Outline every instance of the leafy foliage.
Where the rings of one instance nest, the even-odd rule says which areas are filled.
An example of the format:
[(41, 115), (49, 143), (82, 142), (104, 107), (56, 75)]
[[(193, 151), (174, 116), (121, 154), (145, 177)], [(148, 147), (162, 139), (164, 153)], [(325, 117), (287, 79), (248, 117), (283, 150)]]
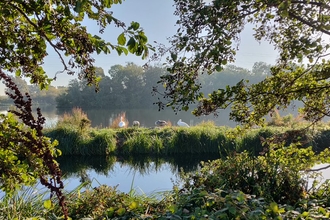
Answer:
[[(147, 38), (143, 30), (137, 22), (132, 22), (128, 27), (118, 19), (114, 17), (112, 12), (106, 11), (115, 4), (123, 3), (120, 1), (87, 1), (83, 0), (73, 1), (38, 1), (34, 0), (22, 1), (18, 0), (14, 1), (5, 0), (0, 2), (0, 11), (3, 16), (0, 19), (1, 29), (0, 34), (1, 38), (0, 47), (1, 52), (0, 61), (1, 68), (10, 72), (15, 72), (17, 76), (24, 76), (29, 78), (31, 83), (35, 84), (39, 84), (41, 88), (46, 88), (53, 79), (49, 78), (43, 69), (42, 65), (44, 58), (48, 55), (49, 49), (52, 49), (59, 57), (63, 65), (63, 72), (70, 74), (74, 74), (75, 69), (80, 69), (79, 77), (86, 80), (87, 84), (97, 84), (96, 70), (93, 64), (94, 62), (93, 53), (98, 54), (103, 53), (108, 54), (115, 50), (119, 55), (131, 53), (144, 58), (148, 57), (150, 46), (147, 42)], [(97, 35), (90, 34), (82, 23), (84, 19), (95, 21), (100, 28), (99, 33), (102, 34), (107, 26), (114, 25), (122, 29), (124, 31), (119, 35), (117, 43), (113, 43), (107, 42)], [(69, 56), (68, 62), (63, 56)]]
[[(329, 72), (330, 62), (323, 58), (327, 55), (330, 44), (326, 39), (330, 34), (329, 0), (309, 1), (286, 1), (276, 0), (272, 1), (260, 0), (249, 1), (235, 0), (230, 1), (214, 0), (210, 3), (200, 0), (175, 0), (176, 9), (175, 13), (179, 18), (177, 22), (179, 27), (176, 34), (170, 39), (171, 48), (161, 48), (161, 54), (169, 53), (167, 60), (169, 74), (163, 76), (160, 83), (166, 86), (164, 96), (168, 101), (158, 101), (159, 108), (170, 106), (177, 110), (188, 110), (190, 104), (198, 100), (199, 104), (194, 111), (195, 115), (209, 114), (230, 106), (232, 110), (229, 118), (247, 125), (262, 124), (264, 116), (273, 111), (275, 107), (279, 109), (286, 108), (294, 100), (298, 100), (304, 103), (302, 110), (305, 119), (315, 122), (330, 114), (329, 98), (327, 94), (329, 87)], [(280, 54), (276, 64), (271, 70), (271, 76), (258, 83), (250, 85), (244, 80), (237, 81), (236, 85), (219, 88), (207, 97), (201, 92), (201, 85), (197, 78), (200, 73), (206, 73), (211, 74), (222, 69), (229, 63), (234, 61), (236, 52), (239, 47), (240, 34), (247, 24), (254, 26), (254, 36), (257, 41), (265, 40), (273, 44)]]
[[(80, 79), (84, 79), (87, 85), (97, 85), (99, 80), (96, 74), (100, 71), (94, 67), (94, 61), (92, 54), (98, 54), (102, 52), (107, 54), (114, 50), (120, 55), (131, 53), (146, 59), (151, 47), (147, 42), (147, 38), (138, 22), (133, 22), (127, 29), (124, 23), (113, 17), (112, 12), (106, 11), (114, 4), (122, 3), (121, 0), (107, 0), (97, 1), (85, 0), (71, 1), (63, 0), (47, 1), (31, 0), (25, 1), (17, 0), (13, 1), (5, 0), (0, 2), (0, 76), (5, 82), (6, 87), (14, 92), (6, 92), (14, 101), (17, 110), (9, 110), (18, 117), (21, 122), (17, 122), (11, 115), (7, 116), (2, 115), (0, 146), (1, 164), (0, 172), (1, 176), (0, 183), (1, 188), (9, 194), (24, 184), (32, 184), (38, 176), (42, 184), (51, 190), (51, 195), (56, 194), (59, 204), (62, 209), (65, 219), (69, 219), (62, 190), (64, 186), (61, 177), (61, 172), (55, 158), (60, 152), (55, 149), (57, 142), (52, 142), (47, 138), (43, 136), (42, 130), (45, 119), (41, 114), (40, 108), (37, 112), (37, 120), (32, 113), (32, 100), (30, 95), (23, 96), (19, 89), (4, 72), (14, 73), (18, 77), (27, 77), (31, 84), (39, 85), (41, 90), (48, 87), (53, 79), (49, 78), (42, 67), (44, 59), (48, 54), (50, 48), (58, 55), (63, 66), (63, 72), (73, 75), (76, 68), (80, 70), (78, 75)], [(100, 35), (108, 25), (113, 24), (120, 27), (123, 31), (118, 38), (117, 44), (113, 44), (104, 40), (99, 36), (90, 34), (82, 23), (85, 18), (95, 21), (100, 28)], [(87, 125), (88, 121), (80, 121), (81, 130)], [(45, 206), (50, 207), (50, 203), (46, 201)], [(66, 61), (64, 56), (69, 57)]]
[[(40, 108), (37, 109), (37, 119), (35, 119), (32, 113), (32, 101), (27, 92), (24, 97), (9, 76), (0, 71), (0, 78), (4, 80), (6, 87), (11, 89), (12, 93), (6, 92), (9, 97), (14, 100), (15, 106), (18, 108), (14, 110), (9, 110), (9, 116), (0, 115), (3, 120), (1, 124), (0, 140), (1, 146), (0, 152), (1, 158), (1, 167), (0, 172), (1, 176), (0, 183), (1, 189), (7, 193), (7, 196), (11, 196), (14, 193), (23, 185), (32, 185), (35, 181), (38, 177), (42, 184), (51, 190), (51, 192), (56, 194), (60, 206), (63, 210), (63, 214), (67, 217), (67, 211), (62, 190), (64, 186), (61, 177), (61, 171), (58, 164), (55, 159), (61, 152), (56, 149), (57, 141), (52, 141), (43, 135), (42, 131), (45, 120), (41, 113)], [(10, 112), (17, 116), (20, 121), (19, 123)]]
[[(294, 145), (289, 148), (282, 148), (273, 151), (274, 155), (251, 157), (247, 153), (233, 155), (229, 157), (211, 162), (203, 163), (201, 168), (189, 173), (182, 173), (184, 184), (174, 185), (173, 190), (162, 193), (161, 192), (148, 196), (131, 191), (127, 193), (119, 192), (116, 188), (103, 185), (93, 188), (88, 184), (80, 185), (74, 190), (65, 194), (69, 199), (68, 204), (70, 217), (74, 219), (90, 218), (95, 219), (328, 219), (330, 215), (329, 190), (329, 180), (318, 187), (313, 186), (309, 191), (303, 190), (305, 181), (302, 177), (303, 173), (293, 173), (297, 169), (302, 169), (310, 166), (316, 158), (309, 149), (298, 150)], [(8, 213), (9, 208), (4, 208), (5, 212), (0, 212), (0, 217), (5, 216), (25, 218), (33, 216), (48, 219), (61, 215), (60, 209), (48, 205), (48, 200), (41, 200), (40, 197), (34, 198), (27, 197), (26, 204), (22, 204), (23, 198), (13, 198), (13, 201), (18, 201), (10, 209), (14, 210), (21, 207), (20, 212)], [(231, 188), (243, 188), (243, 190), (253, 189), (257, 192), (261, 192), (264, 197), (246, 193)], [(310, 157), (306, 163), (290, 162), (290, 158), (299, 161), (306, 156)], [(288, 203), (274, 203), (273, 198), (281, 199), (289, 198)], [(265, 174), (264, 178), (271, 177), (270, 181), (261, 181), (259, 174)], [(9, 203), (0, 201), (0, 208)], [(276, 173), (275, 168), (285, 168), (280, 172)], [(279, 189), (291, 189), (294, 191), (284, 191)], [(285, 180), (288, 184), (278, 184)], [(285, 153), (290, 153), (291, 157), (287, 157)], [(259, 188), (258, 183), (264, 183)]]

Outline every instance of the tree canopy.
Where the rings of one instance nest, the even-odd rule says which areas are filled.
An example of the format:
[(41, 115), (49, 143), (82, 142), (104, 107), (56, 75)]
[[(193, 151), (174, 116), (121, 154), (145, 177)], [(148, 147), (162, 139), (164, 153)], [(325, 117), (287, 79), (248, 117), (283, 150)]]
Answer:
[[(0, 65), (1, 69), (11, 72), (15, 72), (17, 76), (29, 77), (31, 83), (38, 84), (43, 88), (50, 84), (53, 79), (48, 76), (43, 69), (42, 65), (45, 58), (50, 50), (55, 51), (59, 57), (63, 65), (63, 71), (71, 75), (78, 71), (80, 79), (86, 79), (88, 84), (93, 84), (97, 85), (98, 81), (95, 72), (93, 54), (117, 52), (119, 55), (131, 53), (144, 58), (148, 57), (150, 45), (147, 42), (147, 38), (143, 30), (138, 23), (133, 21), (128, 27), (118, 19), (114, 17), (112, 12), (107, 10), (115, 4), (122, 3), (122, 0), (103, 0), (99, 1), (85, 0), (70, 1), (66, 0), (43, 1), (35, 0), (21, 1), (23, 0), (5, 0), (0, 2), (0, 43)], [(109, 24), (122, 29), (122, 33), (118, 37), (116, 42), (108, 42), (101, 38), (101, 35)], [(83, 23), (86, 19), (95, 21), (100, 28), (99, 35), (93, 35), (89, 33)]]
[[(262, 123), (264, 116), (276, 108), (280, 109), (285, 108), (296, 99), (303, 102), (304, 106), (301, 110), (307, 120), (317, 121), (326, 116), (330, 116), (330, 100), (328, 95), (330, 71), (330, 63), (326, 56), (329, 52), (330, 43), (327, 39), (330, 34), (330, 0), (314, 0), (310, 1), (300, 0), (254, 0), (250, 1), (236, 0), (227, 1), (219, 0), (214, 0), (209, 3), (203, 0), (175, 0), (175, 13), (179, 18), (177, 22), (178, 28), (177, 32), (170, 40), (171, 46), (167, 48), (162, 47), (161, 55), (168, 51), (167, 63), (169, 74), (163, 76), (159, 83), (166, 87), (164, 95), (166, 102), (158, 102), (159, 107), (170, 106), (177, 110), (188, 110), (190, 104), (198, 101), (199, 106), (192, 112), (196, 115), (210, 114), (230, 106), (232, 110), (230, 116), (233, 120), (249, 125)], [(235, 61), (235, 55), (239, 47), (240, 35), (243, 30), (248, 24), (254, 27), (254, 38), (259, 41), (268, 41), (279, 51), (279, 58), (271, 70), (271, 75), (261, 82), (249, 85), (243, 80), (239, 81), (236, 85), (218, 89), (207, 96), (200, 92), (201, 86), (198, 80), (198, 74), (203, 73), (211, 74), (222, 69), (229, 63)]]

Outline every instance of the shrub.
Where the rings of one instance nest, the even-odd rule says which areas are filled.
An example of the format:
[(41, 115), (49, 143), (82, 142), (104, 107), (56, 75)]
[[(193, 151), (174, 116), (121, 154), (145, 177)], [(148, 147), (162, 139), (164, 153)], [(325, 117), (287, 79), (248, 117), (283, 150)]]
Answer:
[(190, 190), (202, 187), (208, 192), (212, 192), (217, 189), (228, 190), (238, 190), (247, 194), (251, 194), (265, 198), (269, 201), (274, 201), (280, 203), (293, 204), (303, 197), (306, 189), (304, 188), (306, 181), (303, 177), (301, 171), (311, 167), (317, 161), (316, 157), (311, 148), (301, 149), (294, 145), (287, 147), (282, 147), (275, 149), (271, 149), (263, 156), (251, 156), (246, 152), (235, 154), (224, 159), (215, 160), (210, 162), (202, 162), (202, 167), (199, 171), (192, 173), (182, 174), (184, 181), (184, 188)]
[(56, 125), (57, 128), (65, 127), (74, 128), (81, 132), (85, 130), (90, 127), (91, 123), (89, 119), (88, 118), (87, 114), (83, 112), (81, 108), (73, 108), (71, 112), (72, 113), (64, 113), (59, 119)]

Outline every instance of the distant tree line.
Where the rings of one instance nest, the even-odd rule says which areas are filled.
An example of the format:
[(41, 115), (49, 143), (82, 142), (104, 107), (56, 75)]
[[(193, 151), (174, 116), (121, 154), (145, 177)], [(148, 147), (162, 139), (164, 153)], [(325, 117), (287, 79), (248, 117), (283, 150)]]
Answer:
[[(23, 94), (27, 93), (31, 96), (33, 104), (37, 106), (55, 106), (56, 104), (56, 97), (63, 93), (67, 90), (67, 87), (61, 86), (56, 87), (54, 86), (48, 86), (48, 89), (45, 89), (41, 90), (38, 85), (33, 84), (29, 85), (25, 80), (20, 77), (14, 76), (10, 77), (17, 86), (22, 93)], [(13, 100), (6, 96), (1, 96), (0, 99), (0, 104), (3, 105), (13, 105)], [(5, 88), (5, 92), (9, 92), (10, 93), (13, 91), (9, 90), (11, 89)]]
[[(84, 109), (97, 109), (140, 108), (147, 108), (152, 106), (160, 96), (153, 94), (153, 88), (164, 74), (168, 74), (165, 68), (155, 66), (145, 69), (133, 63), (128, 63), (124, 66), (120, 65), (113, 65), (106, 76), (102, 68), (97, 68), (97, 76), (100, 77), (99, 90), (96, 94), (94, 86), (87, 86), (86, 82), (76, 79), (70, 81), (67, 90), (56, 97), (57, 108), (67, 108), (80, 107)], [(263, 80), (270, 71), (271, 66), (263, 62), (258, 62), (253, 65), (252, 71), (232, 65), (228, 65), (223, 71), (211, 75), (205, 74), (200, 74), (199, 81), (202, 86), (201, 92), (208, 94), (220, 88), (224, 88), (228, 85), (233, 85), (237, 83), (242, 79), (246, 79), (253, 83)], [(158, 91), (162, 92), (162, 88), (158, 88)]]

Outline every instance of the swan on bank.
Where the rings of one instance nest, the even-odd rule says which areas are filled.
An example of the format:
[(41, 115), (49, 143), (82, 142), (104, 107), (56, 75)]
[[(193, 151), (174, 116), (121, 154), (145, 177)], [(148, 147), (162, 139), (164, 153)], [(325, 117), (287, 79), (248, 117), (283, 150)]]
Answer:
[(187, 123), (183, 122), (180, 118), (179, 121), (177, 123), (178, 126), (183, 127), (190, 127)]
[(121, 129), (122, 128), (126, 126), (126, 124), (123, 120), (123, 117), (120, 117), (120, 121), (118, 125)]

